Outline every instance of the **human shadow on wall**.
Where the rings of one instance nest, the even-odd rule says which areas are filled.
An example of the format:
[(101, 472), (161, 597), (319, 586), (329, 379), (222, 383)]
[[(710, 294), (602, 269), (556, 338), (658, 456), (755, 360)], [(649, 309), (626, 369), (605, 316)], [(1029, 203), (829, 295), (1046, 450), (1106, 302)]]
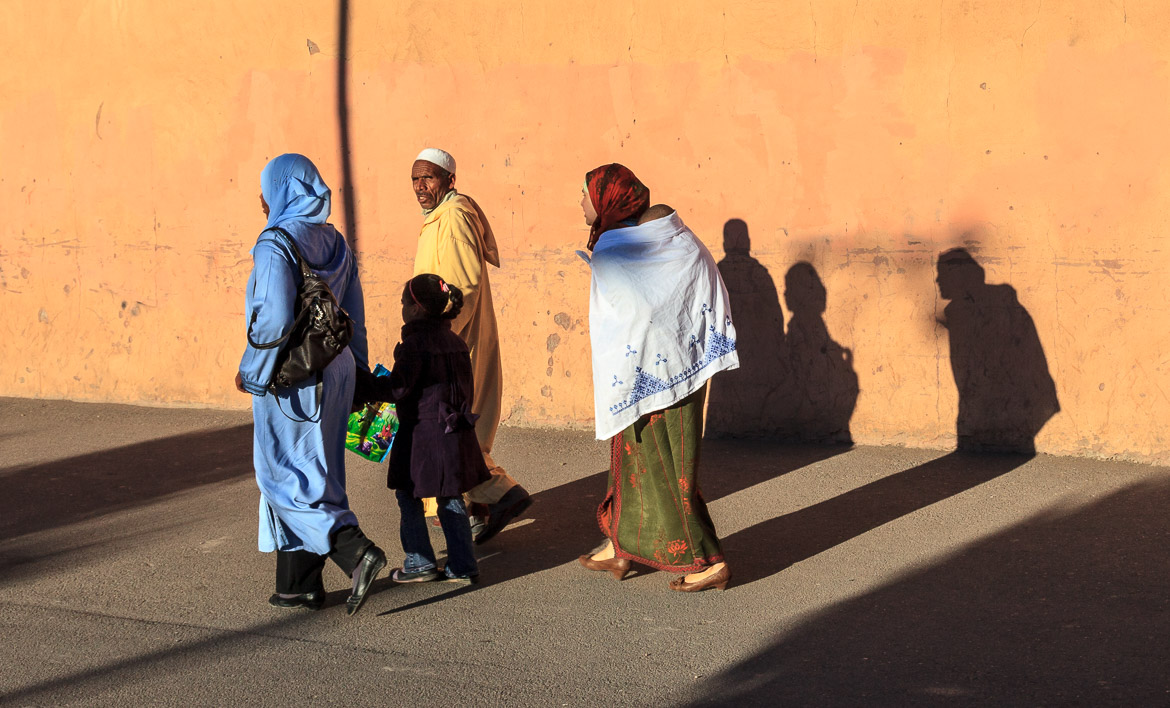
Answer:
[[(942, 457), (875, 481), (815, 505), (754, 525), (723, 540), (729, 556), (744, 559), (736, 564), (741, 583), (766, 577), (887, 523), (989, 481), (1020, 467), (1035, 455), (1034, 436), (1057, 409), (1055, 390), (1034, 325), (1009, 285), (987, 286), (983, 270), (964, 249), (953, 249), (939, 257), (938, 283), (941, 296), (951, 301), (945, 311), (953, 373), (959, 396), (958, 450)], [(808, 302), (793, 308), (796, 323), (800, 306), (816, 312), (817, 288), (806, 271), (793, 277), (793, 270), (806, 270), (807, 264), (797, 264), (786, 279), (786, 301), (801, 291)], [(811, 333), (812, 352), (820, 351), (814, 343), (823, 340), (816, 326), (798, 325)], [(806, 347), (795, 343), (797, 324), (789, 327), (789, 348)]]
[(717, 264), (727, 289), (735, 322), (740, 369), (720, 373), (711, 380), (706, 426), (709, 437), (768, 437), (814, 444), (851, 444), (849, 425), (858, 394), (858, 380), (852, 366), (852, 353), (833, 341), (823, 319), (827, 304), (827, 293), (813, 265), (803, 261), (791, 267), (785, 277), (785, 304), (792, 315), (785, 334), (784, 317), (776, 287), (768, 269), (750, 254), (749, 226), (741, 219), (730, 219), (724, 226), (724, 259)]
[[(846, 451), (847, 446), (823, 444), (849, 442), (848, 422), (856, 396), (856, 377), (848, 370), (854, 384), (853, 398), (838, 396), (834, 407), (822, 395), (843, 388), (831, 382), (844, 374), (833, 362), (844, 363), (820, 318), (825, 306), (824, 287), (819, 288), (819, 310), (810, 295), (809, 269), (816, 284), (820, 282), (811, 266), (790, 271), (789, 307), (801, 310), (793, 320), (800, 331), (795, 351), (786, 339), (780, 296), (769, 270), (752, 255), (748, 225), (741, 219), (729, 219), (724, 226), (724, 258), (717, 265), (727, 289), (735, 322), (740, 368), (719, 373), (709, 382), (702, 489), (709, 502)], [(811, 351), (814, 342), (827, 346), (825, 352)], [(817, 406), (832, 408), (836, 413), (827, 414)], [(742, 438), (764, 438), (749, 443)], [(735, 443), (725, 438), (741, 438)]]
[(858, 378), (853, 368), (852, 350), (843, 347), (832, 339), (823, 318), (827, 305), (827, 292), (814, 267), (806, 262), (798, 262), (789, 269), (785, 276), (785, 304), (791, 313), (786, 340), (789, 370), (792, 383), (792, 431), (800, 440), (822, 443), (850, 444), (852, 440), (849, 424), (859, 392)]
[(780, 436), (790, 423), (789, 388), (791, 381), (785, 347), (784, 318), (775, 284), (767, 268), (750, 254), (750, 239), (747, 224), (739, 219), (730, 219), (724, 226), (724, 258), (717, 265), (727, 290), (736, 330), (736, 347), (740, 364), (738, 369), (722, 372), (711, 379), (706, 422), (706, 435), (714, 437)]
[(1034, 322), (1018, 299), (1014, 288), (1009, 284), (990, 285), (985, 282), (985, 271), (966, 249), (958, 248), (944, 252), (938, 259), (937, 281), (941, 297), (949, 302), (939, 323), (948, 333), (951, 366), (959, 396), (959, 407), (956, 425), (959, 450), (988, 451), (1035, 452), (1034, 439), (1045, 424), (1060, 409), (1055, 387)]

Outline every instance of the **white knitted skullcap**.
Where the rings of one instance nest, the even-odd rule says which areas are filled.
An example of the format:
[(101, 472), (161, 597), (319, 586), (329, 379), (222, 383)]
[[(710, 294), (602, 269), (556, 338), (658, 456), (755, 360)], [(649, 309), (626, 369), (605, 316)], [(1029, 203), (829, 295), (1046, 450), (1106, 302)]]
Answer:
[(415, 159), (429, 162), (443, 169), (451, 174), (455, 174), (456, 168), (456, 162), (452, 155), (440, 149), (434, 148), (424, 148)]

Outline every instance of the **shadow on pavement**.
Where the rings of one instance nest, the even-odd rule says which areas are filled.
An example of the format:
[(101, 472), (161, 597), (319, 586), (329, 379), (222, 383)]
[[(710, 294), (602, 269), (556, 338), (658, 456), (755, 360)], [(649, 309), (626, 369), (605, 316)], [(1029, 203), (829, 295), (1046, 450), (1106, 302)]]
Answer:
[(816, 463), (847, 452), (852, 449), (851, 445), (822, 445), (787, 443), (754, 439), (708, 439), (704, 438), (698, 480), (704, 498), (708, 503)]
[[(480, 558), (481, 584), (467, 588), (434, 583), (426, 585), (428, 594), (383, 612), (390, 615), (421, 607), (496, 584), (503, 583), (576, 561), (577, 557), (589, 551), (603, 539), (596, 517), (597, 507), (605, 495), (608, 472), (598, 473), (534, 494), (534, 503), (517, 524), (512, 525), (491, 541), (476, 548)], [(705, 440), (700, 482), (708, 501), (723, 497), (849, 450), (848, 446), (791, 445), (755, 440)], [(384, 579), (374, 585), (375, 592), (384, 589), (390, 582)], [(657, 572), (638, 564), (634, 574)]]
[(252, 425), (243, 425), (225, 429), (204, 431), (135, 444), (31, 466), (0, 470), (0, 480), (9, 499), (20, 500), (0, 515), (0, 539), (8, 540), (140, 506), (171, 494), (210, 484), (252, 475)]
[[(97, 704), (109, 702), (108, 694), (128, 682), (140, 682), (151, 677), (165, 676), (169, 672), (181, 673), (193, 661), (212, 663), (237, 657), (242, 661), (255, 661), (258, 654), (271, 651), (266, 644), (282, 630), (291, 630), (298, 626), (315, 620), (314, 613), (281, 611), (279, 619), (236, 630), (195, 628), (208, 634), (206, 638), (184, 642), (161, 649), (147, 650), (135, 656), (69, 672), (61, 671), (60, 675), (0, 694), (0, 703), (45, 704)], [(272, 691), (287, 690), (280, 672), (274, 672)], [(250, 686), (255, 695), (265, 695), (260, 687)]]
[[(415, 587), (427, 589), (431, 594), (383, 612), (382, 615), (391, 615), (432, 604), (446, 599), (550, 569), (574, 560), (599, 542), (602, 537), (596, 519), (596, 508), (605, 492), (607, 472), (600, 472), (532, 495), (534, 503), (516, 523), (485, 544), (476, 548), (480, 564), (481, 582), (476, 586), (462, 587), (444, 583), (427, 583)], [(373, 587), (381, 591), (389, 581), (384, 579)]]
[[(506, 563), (494, 568), (489, 557), (483, 565), (484, 581), (490, 583), (504, 582), (574, 561), (604, 540), (596, 516), (598, 506), (605, 496), (608, 474), (606, 470), (534, 495), (535, 502), (525, 516), (530, 522), (507, 529), (494, 540), (479, 548), (484, 557), (497, 551), (508, 555)], [(844, 447), (791, 446), (773, 442), (705, 440), (699, 482), (708, 501), (723, 497), (848, 450)], [(637, 565), (636, 572), (653, 572)]]
[(744, 584), (765, 578), (889, 522), (984, 483), (1009, 472), (1030, 460), (1033, 455), (980, 455), (971, 453), (954, 452), (902, 472), (893, 474), (814, 505), (760, 523), (731, 535), (722, 541), (729, 557), (736, 559), (737, 584)]
[[(1083, 506), (1048, 511), (977, 543), (932, 566), (868, 594), (829, 609), (707, 683), (702, 696), (689, 705), (1165, 705), (1170, 692), (1170, 680), (1165, 669), (1170, 653), (1170, 600), (1166, 594), (1151, 594), (1150, 587), (1163, 582), (1170, 564), (1170, 481), (1140, 483)], [(812, 533), (811, 518), (800, 529)]]

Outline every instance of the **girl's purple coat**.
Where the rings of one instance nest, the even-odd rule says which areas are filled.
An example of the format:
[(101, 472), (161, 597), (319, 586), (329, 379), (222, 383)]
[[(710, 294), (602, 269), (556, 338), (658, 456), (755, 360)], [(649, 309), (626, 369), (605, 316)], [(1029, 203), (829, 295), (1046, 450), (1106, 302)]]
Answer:
[(402, 341), (394, 350), (394, 367), (389, 377), (370, 377), (361, 382), (371, 389), (372, 399), (395, 402), (400, 426), (390, 453), (388, 483), (389, 488), (411, 490), (415, 497), (454, 497), (490, 478), (474, 429), (475, 416), (470, 411), (473, 383), (469, 351), (462, 339), (451, 331), (449, 321), (423, 319), (407, 323), (402, 329)]

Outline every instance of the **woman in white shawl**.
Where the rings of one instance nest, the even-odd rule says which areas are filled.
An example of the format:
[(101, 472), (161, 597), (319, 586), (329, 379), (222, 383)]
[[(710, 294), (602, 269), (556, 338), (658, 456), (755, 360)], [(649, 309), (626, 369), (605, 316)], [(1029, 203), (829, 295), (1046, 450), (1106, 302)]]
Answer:
[(706, 381), (717, 372), (738, 367), (734, 330), (726, 291), (711, 254), (671, 208), (649, 206), (649, 191), (626, 167), (612, 163), (587, 173), (582, 204), (590, 231), (589, 254), (579, 252), (591, 266), (590, 318), (597, 439), (612, 439), (611, 466), (607, 496), (598, 509), (598, 522), (607, 539), (599, 549), (578, 559), (584, 567), (623, 578), (633, 562), (681, 574), (670, 582), (671, 589), (689, 592), (726, 587), (732, 576), (697, 482)]

